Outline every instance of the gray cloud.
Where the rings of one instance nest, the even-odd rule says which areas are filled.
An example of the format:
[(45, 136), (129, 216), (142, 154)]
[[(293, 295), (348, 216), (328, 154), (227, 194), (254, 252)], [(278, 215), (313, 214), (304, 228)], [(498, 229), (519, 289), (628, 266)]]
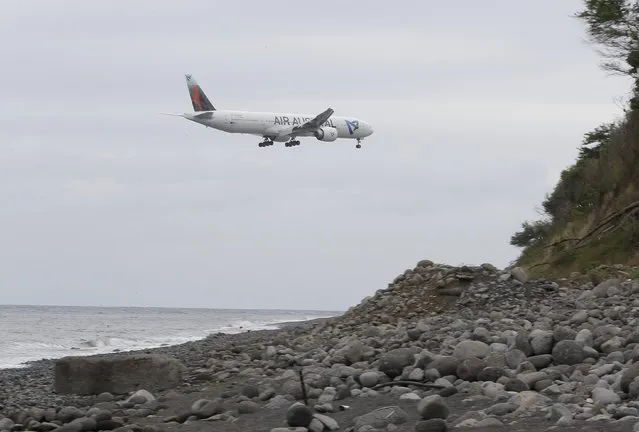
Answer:
[[(398, 273), (423, 258), (455, 264), (490, 262), (503, 267), (518, 254), (507, 242), (523, 220), (537, 218), (535, 208), (554, 185), (561, 170), (573, 162), (582, 133), (620, 114), (613, 97), (625, 95), (629, 86), (624, 79), (606, 77), (592, 48), (583, 43), (583, 27), (569, 16), (581, 7), (581, 1), (493, 2), (406, 2), (393, 5), (380, 1), (297, 3), (280, 1), (219, 4), (200, 0), (185, 4), (164, 2), (91, 3), (77, 1), (17, 3), (4, 8), (0, 21), (0, 38), (13, 42), (2, 47), (0, 117), (0, 284), (4, 303), (345, 309), (385, 285)], [(193, 73), (218, 108), (316, 113), (328, 107), (372, 122), (376, 132), (358, 152), (351, 143), (320, 143), (308, 138), (299, 148), (258, 148), (254, 137), (225, 134), (157, 113), (191, 111), (183, 73)]]

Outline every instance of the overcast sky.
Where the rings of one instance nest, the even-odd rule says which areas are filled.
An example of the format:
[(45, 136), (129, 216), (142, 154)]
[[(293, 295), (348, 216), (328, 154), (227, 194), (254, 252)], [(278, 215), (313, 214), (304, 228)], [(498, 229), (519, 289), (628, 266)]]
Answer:
[[(524, 220), (539, 218), (536, 209), (574, 157), (584, 133), (622, 113), (616, 98), (625, 96), (631, 85), (624, 79), (609, 76), (597, 66), (601, 59), (585, 41), (583, 24), (570, 16), (581, 8), (581, 0), (402, 1), (334, 0), (320, 2), (260, 1), (34, 1), (4, 3), (0, 21), (0, 246), (0, 304), (111, 305), (344, 310), (387, 284), (397, 275), (423, 258), (455, 265), (490, 263), (505, 268), (519, 253), (508, 241)], [(192, 111), (183, 74), (192, 73), (217, 108), (317, 114), (331, 106), (337, 115), (354, 116), (372, 122), (375, 132), (358, 151), (349, 139), (326, 144), (307, 137), (299, 146), (258, 148), (258, 137), (232, 135), (158, 113)]]

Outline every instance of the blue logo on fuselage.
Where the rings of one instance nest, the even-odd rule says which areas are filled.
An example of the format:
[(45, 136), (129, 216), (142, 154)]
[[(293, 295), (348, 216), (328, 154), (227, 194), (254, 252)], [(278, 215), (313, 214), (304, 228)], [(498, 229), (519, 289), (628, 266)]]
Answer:
[(350, 136), (351, 135), (359, 128), (359, 123), (356, 119), (355, 121), (345, 120)]

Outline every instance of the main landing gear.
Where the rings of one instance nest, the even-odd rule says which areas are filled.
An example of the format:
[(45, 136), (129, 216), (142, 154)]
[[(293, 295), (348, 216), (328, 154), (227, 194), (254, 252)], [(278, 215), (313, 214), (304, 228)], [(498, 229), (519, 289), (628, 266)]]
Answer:
[(287, 147), (291, 147), (296, 146), (300, 144), (300, 141), (298, 140), (291, 140), (285, 143), (286, 148)]
[(273, 145), (273, 141), (268, 139), (265, 139), (265, 141), (259, 143), (258, 145), (259, 147), (263, 147), (272, 146)]

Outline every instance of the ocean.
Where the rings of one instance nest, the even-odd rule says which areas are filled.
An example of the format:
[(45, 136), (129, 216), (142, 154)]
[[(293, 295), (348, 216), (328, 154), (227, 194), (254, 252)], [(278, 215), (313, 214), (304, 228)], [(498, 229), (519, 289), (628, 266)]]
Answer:
[(343, 312), (329, 311), (254, 310), (112, 307), (19, 306), (0, 306), (0, 369), (24, 367), (26, 362), (37, 360), (58, 358), (70, 355), (88, 355), (175, 345), (203, 338), (212, 333), (219, 332), (231, 334), (252, 330), (277, 329), (276, 323), (302, 321), (339, 315)]

